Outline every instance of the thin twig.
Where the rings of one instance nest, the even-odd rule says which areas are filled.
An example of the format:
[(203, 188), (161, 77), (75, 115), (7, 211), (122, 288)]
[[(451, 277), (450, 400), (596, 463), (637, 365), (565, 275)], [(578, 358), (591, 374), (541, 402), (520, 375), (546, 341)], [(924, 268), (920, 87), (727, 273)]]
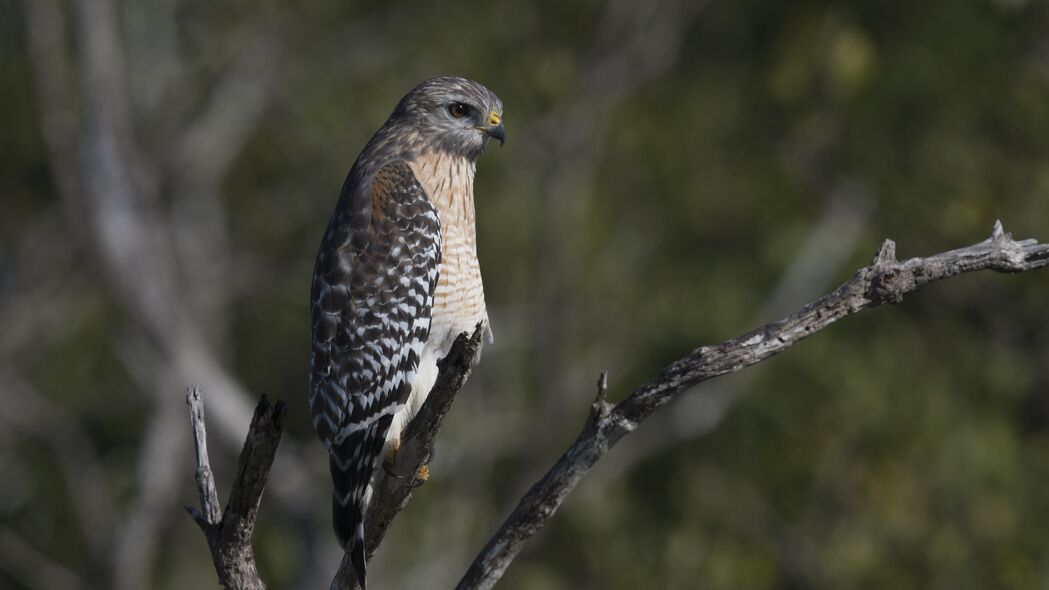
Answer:
[[(863, 195), (863, 191), (850, 182), (839, 181), (828, 197), (822, 219), (808, 234), (770, 294), (751, 316), (748, 323), (757, 324), (790, 312), (794, 306), (823, 292), (853, 253), (863, 233), (862, 229), (872, 210), (871, 202)], [(636, 466), (682, 442), (699, 437), (716, 429), (733, 405), (761, 372), (759, 367), (731, 378), (704, 385), (704, 395), (685, 395), (677, 402), (673, 412), (663, 413), (652, 418), (659, 423), (638, 433), (627, 447), (621, 449), (590, 476), (591, 483), (586, 489), (597, 491)]]
[(987, 270), (1012, 273), (1029, 271), (1049, 266), (1049, 245), (1032, 240), (1015, 241), (1004, 231), (1000, 222), (995, 222), (991, 238), (977, 244), (928, 257), (897, 262), (894, 242), (886, 239), (870, 265), (859, 270), (851, 279), (834, 291), (801, 308), (782, 320), (768, 324), (741, 336), (714, 346), (703, 346), (668, 366), (655, 378), (639, 387), (602, 419), (590, 420), (572, 445), (542, 479), (531, 488), (477, 557), (458, 586), (458, 590), (489, 589), (499, 580), (529, 538), (541, 529), (588, 471), (614, 445), (660, 407), (687, 389), (711, 378), (740, 370), (784, 351), (796, 343), (841, 319), (865, 309), (888, 303), (898, 303), (905, 295), (930, 283), (968, 272)]
[(217, 489), (207, 450), (206, 431), (200, 388), (192, 385), (187, 392), (187, 402), (190, 407), (191, 426), (194, 434), (194, 445), (196, 461), (196, 481), (203, 512), (191, 507), (186, 507), (190, 514), (207, 534), (207, 526), (220, 524), (222, 513), (218, 497)]

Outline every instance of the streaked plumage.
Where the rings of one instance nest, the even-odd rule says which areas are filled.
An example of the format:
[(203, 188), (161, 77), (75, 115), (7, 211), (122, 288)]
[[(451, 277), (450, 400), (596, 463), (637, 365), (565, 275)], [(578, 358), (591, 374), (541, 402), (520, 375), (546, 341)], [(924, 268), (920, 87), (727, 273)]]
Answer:
[(310, 405), (316, 429), (329, 454), (333, 485), (333, 524), (340, 542), (351, 557), (361, 586), (365, 587), (363, 520), (370, 498), (370, 482), (384, 450), (396, 449), (404, 426), (421, 406), (437, 375), (436, 361), (446, 354), (456, 335), (488, 319), (476, 250), (473, 181), (476, 160), (491, 138), (504, 139), (501, 101), (482, 85), (457, 77), (439, 77), (424, 82), (407, 94), (358, 157), (348, 175), (316, 258), (311, 295), (312, 339)]

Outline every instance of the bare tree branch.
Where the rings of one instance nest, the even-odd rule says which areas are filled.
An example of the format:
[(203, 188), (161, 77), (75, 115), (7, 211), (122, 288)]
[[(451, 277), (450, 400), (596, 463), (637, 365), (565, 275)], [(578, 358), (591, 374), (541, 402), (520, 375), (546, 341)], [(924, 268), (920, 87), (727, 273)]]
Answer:
[(264, 395), (255, 410), (244, 447), (240, 456), (237, 475), (225, 510), (220, 510), (217, 491), (207, 452), (205, 424), (200, 389), (192, 386), (187, 393), (196, 451), (196, 478), (201, 501), (201, 511), (187, 506), (188, 512), (201, 528), (207, 538), (221, 587), (233, 590), (262, 590), (266, 587), (257, 573), (251, 542), (261, 498), (281, 437), (286, 404), (280, 400), (272, 406)]
[(62, 10), (54, 0), (22, 0), (22, 10), (25, 22), (27, 50), (34, 76), (36, 96), (39, 105), (42, 135), (48, 154), (49, 163), (58, 192), (62, 195), (69, 228), (74, 232), (82, 231), (75, 220), (79, 218), (79, 210), (73, 206), (75, 201), (74, 197), (81, 185), (76, 153), (76, 136), (78, 129), (75, 95), (72, 91), (70, 67), (66, 56), (65, 27)]
[[(165, 359), (149, 377), (202, 377), (215, 392), (215, 406), (225, 433), (242, 432), (243, 418), (251, 411), (246, 396), (233, 378), (208, 354), (189, 310), (172, 287), (179, 281), (177, 256), (156, 203), (156, 181), (135, 143), (124, 70), (124, 53), (115, 4), (110, 0), (78, 0), (74, 5), (78, 69), (81, 74), (82, 124), (78, 125), (63, 12), (53, 0), (24, 1), (27, 36), (41, 107), (41, 119), (54, 177), (69, 220), (68, 226), (78, 232), (107, 278), (110, 287)], [(113, 539), (114, 547), (91, 546), (98, 556), (103, 556), (115, 589), (140, 588), (147, 583), (159, 537), (157, 530), (171, 516), (168, 507), (176, 498), (174, 486), (182, 445), (174, 444), (182, 432), (170, 410), (177, 399), (155, 393), (164, 390), (150, 383), (141, 390), (153, 393), (155, 405), (147, 440), (139, 459), (140, 493)]]
[[(27, 47), (35, 79), (43, 134), (53, 175), (71, 230), (103, 273), (104, 283), (137, 328), (132, 332), (148, 345), (134, 357), (148, 357), (151, 370), (143, 379), (132, 365), (128, 369), (152, 404), (152, 415), (138, 459), (138, 487), (126, 515), (117, 526), (97, 530), (109, 536), (110, 544), (90, 543), (98, 568), (108, 570), (111, 585), (119, 590), (147, 586), (164, 528), (172, 521), (170, 507), (176, 503), (178, 467), (185, 451), (184, 430), (172, 409), (179, 399), (157, 383), (198, 379), (208, 387), (212, 425), (228, 448), (240, 448), (252, 406), (247, 390), (224, 365), (220, 353), (228, 328), (230, 254), (220, 195), (223, 178), (282, 87), (276, 72), (283, 33), (263, 27), (253, 43), (232, 42), (237, 57), (219, 74), (194, 113), (175, 117), (190, 100), (184, 91), (200, 86), (182, 63), (172, 18), (179, 0), (126, 11), (116, 0), (70, 0), (67, 7), (55, 0), (23, 0)], [(293, 505), (312, 475), (286, 442), (271, 492)], [(165, 70), (149, 78), (136, 77), (135, 65)], [(163, 21), (167, 44), (155, 45), (155, 21)], [(172, 286), (183, 284), (209, 284), (186, 295)], [(162, 91), (144, 96), (142, 82)], [(150, 130), (165, 140), (158, 146), (150, 142)], [(143, 45), (153, 53), (143, 56)]]
[[(398, 477), (382, 476), (377, 484), (365, 522), (366, 555), (370, 559), (377, 550), (394, 518), (410, 501), (417, 474), (432, 455), (438, 432), (457, 394), (470, 375), (480, 346), (483, 332), (483, 323), (478, 323), (472, 335), (461, 333), (455, 341), (447, 356), (438, 363), (439, 371), (438, 377), (423, 406), (405, 430), (395, 463), (389, 470)], [(330, 586), (331, 590), (357, 587), (352, 565), (345, 555), (341, 565)]]
[[(217, 490), (207, 451), (205, 423), (200, 388), (192, 387), (186, 392), (196, 452), (196, 477), (201, 509), (187, 507), (187, 511), (205, 533), (220, 582), (225, 588), (253, 590), (266, 588), (256, 569), (251, 542), (259, 502), (280, 440), (285, 404), (281, 401), (272, 407), (264, 396), (256, 408), (240, 460), (238, 473), (225, 511), (220, 510)], [(483, 324), (479, 322), (471, 336), (460, 334), (446, 357), (440, 361), (438, 378), (424, 405), (405, 431), (392, 471), (396, 477), (381, 476), (367, 519), (368, 557), (374, 554), (394, 518), (407, 504), (416, 485), (416, 475), (432, 455), (438, 431), (457, 394), (470, 375), (481, 343)], [(354, 588), (356, 580), (349, 559), (344, 559), (331, 584), (332, 589)]]
[(203, 512), (197, 512), (190, 508), (190, 515), (199, 523), (210, 524), (220, 522), (222, 515), (215, 481), (207, 449), (206, 430), (203, 408), (199, 387), (193, 386), (187, 392), (187, 403), (190, 407), (190, 416), (194, 439), (195, 458), (197, 467), (195, 476)]
[(462, 590), (491, 588), (501, 577), (529, 538), (541, 529), (596, 462), (657, 409), (687, 389), (712, 378), (743, 369), (784, 351), (796, 343), (841, 319), (865, 309), (888, 303), (898, 303), (907, 294), (928, 284), (964, 273), (985, 270), (1013, 273), (1029, 271), (1049, 266), (1049, 245), (1032, 240), (1015, 241), (1004, 231), (1000, 222), (996, 221), (991, 238), (977, 244), (927, 257), (897, 262), (894, 243), (889, 239), (884, 242), (871, 265), (863, 268), (836, 290), (799, 309), (787, 317), (717, 345), (701, 347), (671, 364), (652, 380), (644, 384), (615, 406), (604, 401), (604, 388), (600, 386), (586, 426), (571, 446), (541, 480), (531, 488), (477, 557), (457, 587)]
[(100, 267), (104, 269), (109, 286), (149, 336), (171, 358), (176, 372), (184, 377), (190, 375), (210, 384), (213, 410), (225, 439), (238, 445), (244, 434), (243, 418), (251, 413), (247, 392), (220, 364), (203, 344), (198, 322), (188, 320), (192, 314), (171, 286), (187, 282), (179, 278), (177, 256), (168, 228), (154, 205), (155, 182), (141, 161), (143, 156), (133, 143), (123, 69), (124, 57), (112, 0), (78, 0), (75, 4), (75, 31), (80, 43), (77, 64), (82, 75), (82, 125), (77, 125), (75, 94), (72, 88), (63, 12), (53, 0), (26, 0), (22, 3), (26, 21), (27, 41), (41, 107), (41, 120), (53, 174), (73, 230), (79, 231)]
[[(537, 382), (549, 383), (554, 390), (571, 391), (576, 382), (565, 365), (565, 345), (575, 323), (576, 302), (568, 278), (581, 274), (568, 241), (574, 235), (570, 228), (578, 227), (580, 211), (587, 209), (577, 205), (592, 194), (597, 162), (605, 143), (596, 140), (609, 113), (677, 63), (688, 28), (708, 5), (707, 0), (662, 0), (640, 4), (629, 0), (609, 0), (603, 10), (599, 35), (594, 41), (583, 69), (579, 74), (580, 89), (573, 99), (536, 122), (533, 133), (526, 136), (523, 151), (531, 152), (536, 164), (521, 169), (528, 177), (544, 179), (539, 189), (541, 214), (536, 256), (538, 285), (531, 326), (537, 346), (534, 364)], [(576, 400), (571, 396), (552, 396), (545, 400), (538, 423), (543, 430), (532, 442), (550, 439), (543, 435), (560, 431), (567, 406)], [(542, 444), (531, 444), (537, 453), (546, 450)], [(543, 173), (535, 174), (535, 167), (543, 169)]]
[(221, 182), (231, 164), (273, 100), (272, 88), (277, 82), (272, 68), (278, 52), (277, 41), (272, 35), (262, 35), (242, 51), (232, 62), (225, 73), (217, 82), (200, 109), (191, 120), (174, 147), (172, 168), (178, 181), (187, 184), (182, 192), (192, 193), (197, 187), (204, 186), (210, 190)]
[[(821, 220), (809, 233), (769, 296), (751, 317), (750, 323), (756, 324), (790, 312), (794, 306), (823, 292), (852, 254), (862, 234), (862, 228), (872, 214), (872, 201), (850, 182), (840, 181), (829, 193)], [(591, 483), (596, 478), (602, 485), (590, 485), (588, 489), (599, 489), (612, 480), (628, 472), (634, 467), (682, 442), (710, 432), (718, 426), (740, 394), (760, 374), (759, 367), (728, 379), (704, 385), (703, 395), (684, 395), (672, 412), (654, 416), (659, 426), (638, 433), (629, 446), (620, 450), (591, 475)]]

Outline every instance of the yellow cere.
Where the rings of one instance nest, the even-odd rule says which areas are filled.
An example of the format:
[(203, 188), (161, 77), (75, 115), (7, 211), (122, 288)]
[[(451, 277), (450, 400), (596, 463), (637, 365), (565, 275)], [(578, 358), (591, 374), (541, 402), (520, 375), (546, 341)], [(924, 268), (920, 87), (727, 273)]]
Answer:
[(489, 115), (488, 123), (493, 126), (499, 125), (501, 121), (501, 117), (497, 113), (493, 112)]

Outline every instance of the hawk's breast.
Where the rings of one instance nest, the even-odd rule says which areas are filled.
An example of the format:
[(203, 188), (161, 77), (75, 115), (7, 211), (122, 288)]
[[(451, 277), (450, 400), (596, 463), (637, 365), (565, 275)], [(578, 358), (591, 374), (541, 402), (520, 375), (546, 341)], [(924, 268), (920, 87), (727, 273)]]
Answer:
[(433, 348), (439, 359), (445, 355), (459, 332), (471, 332), (478, 321), (488, 321), (476, 244), (476, 223), (473, 187), (475, 164), (467, 159), (436, 152), (420, 155), (412, 164), (413, 172), (437, 210), (441, 220), (442, 249), (437, 288), (434, 295), (430, 336), (426, 347)]

